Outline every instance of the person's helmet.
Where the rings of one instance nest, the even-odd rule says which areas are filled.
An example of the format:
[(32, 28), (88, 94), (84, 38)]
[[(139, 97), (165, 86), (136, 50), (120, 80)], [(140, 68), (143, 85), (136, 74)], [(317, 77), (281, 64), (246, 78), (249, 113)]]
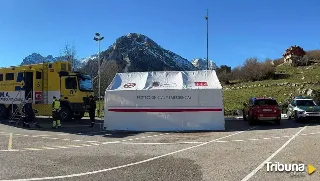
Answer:
[(56, 96), (53, 96), (53, 99), (56, 99)]

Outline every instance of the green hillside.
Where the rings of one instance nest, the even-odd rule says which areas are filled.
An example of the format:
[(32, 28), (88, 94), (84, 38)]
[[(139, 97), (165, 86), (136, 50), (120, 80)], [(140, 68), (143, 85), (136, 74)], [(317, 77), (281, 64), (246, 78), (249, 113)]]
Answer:
[(227, 85), (223, 86), (224, 92), (224, 106), (226, 115), (230, 115), (234, 114), (236, 110), (243, 108), (242, 104), (247, 101), (251, 97), (263, 97), (263, 96), (275, 98), (281, 105), (285, 102), (290, 98), (290, 94), (294, 96), (297, 95), (306, 95), (312, 92), (308, 89), (315, 90), (320, 90), (320, 66), (317, 62), (316, 64), (309, 66), (294, 67), (287, 65), (280, 65), (276, 67), (276, 73), (286, 74), (288, 77), (276, 80), (271, 79), (267, 80), (251, 82), (239, 83), (231, 85)]

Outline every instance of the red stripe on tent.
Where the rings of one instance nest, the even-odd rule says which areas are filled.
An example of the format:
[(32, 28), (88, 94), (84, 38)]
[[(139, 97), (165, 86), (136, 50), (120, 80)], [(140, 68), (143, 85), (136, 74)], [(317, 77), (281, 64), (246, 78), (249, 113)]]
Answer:
[(187, 109), (188, 108), (182, 109), (160, 109), (150, 108), (132, 109), (115, 108), (111, 109), (113, 108), (109, 109), (108, 110), (108, 111), (117, 112), (218, 112), (223, 110), (220, 108), (209, 108)]

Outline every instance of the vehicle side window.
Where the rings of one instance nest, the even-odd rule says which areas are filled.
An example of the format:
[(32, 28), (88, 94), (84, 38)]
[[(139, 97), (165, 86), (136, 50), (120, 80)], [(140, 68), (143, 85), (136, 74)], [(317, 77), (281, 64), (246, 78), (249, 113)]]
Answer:
[(3, 81), (3, 74), (0, 74), (0, 81)]
[(14, 73), (6, 73), (6, 79), (7, 81), (14, 80)]
[(296, 100), (293, 100), (291, 104), (294, 106), (296, 106)]
[(68, 77), (67, 79), (66, 77), (65, 85), (66, 89), (77, 89), (77, 81), (76, 77)]
[(36, 79), (41, 79), (42, 75), (42, 72), (37, 71), (36, 74)]

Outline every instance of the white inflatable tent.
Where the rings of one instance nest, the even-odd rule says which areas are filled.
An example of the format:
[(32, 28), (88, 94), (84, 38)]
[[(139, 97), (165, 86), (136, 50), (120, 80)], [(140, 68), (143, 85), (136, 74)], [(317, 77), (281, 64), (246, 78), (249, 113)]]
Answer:
[(105, 104), (104, 129), (109, 130), (144, 131), (175, 131), (208, 130), (225, 130), (225, 126), (223, 102), (223, 94), (222, 87), (214, 70), (204, 71), (170, 71), (148, 72), (117, 73), (109, 86), (105, 92)]

